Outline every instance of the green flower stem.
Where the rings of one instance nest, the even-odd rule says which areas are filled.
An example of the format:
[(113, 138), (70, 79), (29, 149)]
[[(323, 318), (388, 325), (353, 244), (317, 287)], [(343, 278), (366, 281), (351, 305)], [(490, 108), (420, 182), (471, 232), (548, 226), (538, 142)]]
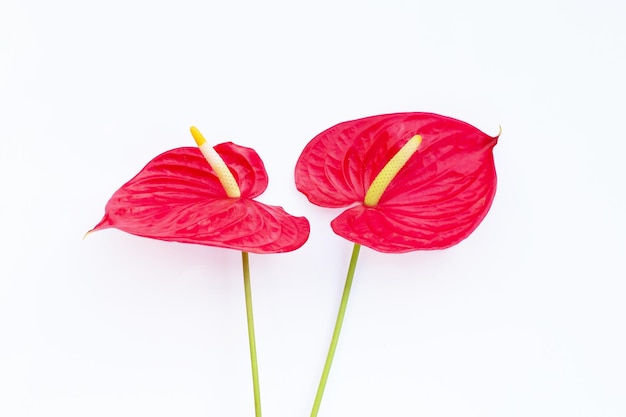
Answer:
[(249, 344), (251, 361), (253, 385), (255, 410), (255, 417), (261, 417), (261, 410), (260, 391), (256, 350), (253, 312), (250, 279), (248, 252), (242, 252), (242, 258), (244, 282), (245, 297), (247, 317)]
[(335, 326), (329, 349), (324, 367), (311, 413), (311, 417), (316, 417), (318, 413), (334, 356), (340, 334), (350, 292), (361, 245), (355, 243), (352, 254), (343, 293)]

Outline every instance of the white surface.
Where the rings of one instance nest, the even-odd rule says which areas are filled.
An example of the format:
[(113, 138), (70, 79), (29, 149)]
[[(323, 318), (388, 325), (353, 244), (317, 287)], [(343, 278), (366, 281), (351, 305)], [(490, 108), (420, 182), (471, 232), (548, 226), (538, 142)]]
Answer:
[(478, 230), (458, 247), (440, 252), (385, 255), (363, 248), (345, 324), (320, 416), (626, 416), (626, 314), (624, 126), (626, 87), (626, 3), (618, 1), (364, 1), (340, 2), (112, 1), (0, 1), (0, 228), (0, 416), (253, 416), (253, 409), (239, 253), (234, 251), (152, 241), (109, 230), (80, 239), (100, 219), (109, 196), (160, 151), (194, 144), (187, 128), (194, 123), (214, 142), (229, 140), (257, 149), (267, 166), (271, 184), (260, 200), (284, 206), (290, 213), (307, 216), (313, 225), (310, 240), (300, 251), (281, 255), (250, 255), (264, 415), (275, 417), (308, 416), (327, 348), (352, 246), (333, 234), (327, 224), (339, 211), (313, 207), (293, 186), (293, 168), (300, 151), (314, 135), (336, 123), (369, 115), (399, 111), (431, 111), (462, 119), (493, 135), (501, 124), (504, 132), (494, 152), (500, 184), (492, 210)]

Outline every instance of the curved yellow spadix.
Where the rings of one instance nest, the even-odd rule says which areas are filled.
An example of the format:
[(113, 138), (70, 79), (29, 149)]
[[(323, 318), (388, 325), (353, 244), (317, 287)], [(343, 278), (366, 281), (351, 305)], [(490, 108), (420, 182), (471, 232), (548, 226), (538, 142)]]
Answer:
[(230, 198), (237, 198), (241, 196), (240, 190), (236, 180), (223, 160), (213, 147), (211, 147), (197, 128), (193, 126), (189, 129), (192, 135), (202, 153), (216, 174), (221, 184)]
[(371, 207), (377, 205), (383, 193), (393, 179), (408, 161), (412, 155), (416, 152), (422, 141), (422, 138), (419, 134), (412, 137), (384, 167), (378, 174), (368, 189), (365, 196), (364, 203), (366, 206)]

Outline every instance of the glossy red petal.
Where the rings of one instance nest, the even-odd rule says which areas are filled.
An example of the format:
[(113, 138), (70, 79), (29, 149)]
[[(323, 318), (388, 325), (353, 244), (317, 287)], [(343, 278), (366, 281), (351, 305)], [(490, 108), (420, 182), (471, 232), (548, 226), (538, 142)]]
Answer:
[[(222, 158), (233, 174), (239, 186), (242, 198), (255, 198), (264, 192), (268, 184), (268, 177), (263, 163), (261, 159), (254, 149), (249, 148), (237, 145), (231, 142), (218, 144), (214, 148)], [(197, 148), (191, 148), (203, 158), (206, 167), (208, 164)], [(214, 171), (210, 170), (211, 174)], [(223, 192), (223, 187), (220, 185)]]
[(338, 124), (319, 134), (308, 143), (297, 162), (295, 172), (296, 187), (314, 204), (326, 207), (342, 207), (363, 201), (366, 192), (376, 175), (407, 141), (419, 131), (420, 127), (428, 123), (434, 118), (442, 117), (425, 113), (400, 113), (396, 114), (374, 116)]
[(107, 204), (105, 216), (93, 231), (113, 227), (136, 235), (163, 240), (230, 248), (255, 253), (268, 253), (285, 252), (297, 249), (307, 240), (309, 233), (308, 221), (304, 218), (291, 216), (280, 207), (268, 206), (249, 199), (261, 193), (267, 187), (267, 175), (260, 159), (254, 150), (226, 142), (215, 147), (231, 170), (239, 183), (242, 198), (229, 198), (204, 157), (197, 148), (178, 148), (159, 155), (131, 180), (116, 191)]
[(464, 178), (462, 191), (438, 194), (430, 193), (425, 203), (396, 204), (380, 204), (376, 207), (370, 208), (360, 205), (349, 209), (332, 221), (332, 229), (339, 235), (349, 240), (382, 252), (393, 252), (398, 253), (419, 250), (445, 249), (458, 243), (470, 235), (485, 217), (492, 203), (496, 188), (496, 179), (492, 164), (487, 163), (475, 178)]
[[(496, 190), (496, 177), (492, 152), (498, 137), (490, 137), (469, 124), (447, 117), (429, 113), (400, 113), (370, 117), (339, 124), (318, 135), (307, 145), (296, 165), (296, 187), (315, 204), (328, 207), (339, 207), (358, 204), (345, 212), (332, 222), (333, 231), (347, 239), (383, 252), (403, 252), (422, 249), (441, 249), (454, 245), (469, 235), (484, 218), (491, 205)], [(390, 183), (375, 208), (363, 207), (364, 196), (373, 180), (386, 164), (410, 138), (419, 134), (423, 139), (418, 150)]]

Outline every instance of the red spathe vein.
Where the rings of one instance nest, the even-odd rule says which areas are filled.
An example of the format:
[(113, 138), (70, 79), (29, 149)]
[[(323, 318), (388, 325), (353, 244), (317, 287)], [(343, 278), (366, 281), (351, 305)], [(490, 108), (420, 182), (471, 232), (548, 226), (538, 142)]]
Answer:
[(228, 142), (215, 146), (215, 150), (219, 153), (237, 181), (241, 192), (241, 198), (229, 198), (214, 172), (198, 148), (186, 147), (170, 150), (154, 158), (134, 177), (113, 194), (106, 206), (104, 217), (92, 231), (108, 228), (116, 228), (135, 235), (162, 240), (229, 248), (254, 253), (275, 253), (295, 250), (305, 243), (309, 234), (309, 223), (304, 217), (296, 217), (287, 213), (280, 207), (268, 205), (252, 200), (266, 189), (268, 182), (266, 170), (259, 156), (254, 150)]
[[(493, 201), (497, 183), (492, 151), (499, 137), (491, 137), (465, 122), (431, 113), (398, 113), (377, 116), (341, 123), (321, 133), (311, 140), (300, 156), (295, 169), (296, 186), (314, 204), (325, 207), (351, 207), (332, 221), (332, 228), (337, 234), (349, 240), (382, 252), (405, 252), (415, 250), (442, 249), (455, 245), (471, 234), (485, 217)], [(405, 143), (416, 134), (422, 136), (422, 142), (417, 151), (389, 184), (375, 208), (362, 205), (366, 192), (376, 176)]]

